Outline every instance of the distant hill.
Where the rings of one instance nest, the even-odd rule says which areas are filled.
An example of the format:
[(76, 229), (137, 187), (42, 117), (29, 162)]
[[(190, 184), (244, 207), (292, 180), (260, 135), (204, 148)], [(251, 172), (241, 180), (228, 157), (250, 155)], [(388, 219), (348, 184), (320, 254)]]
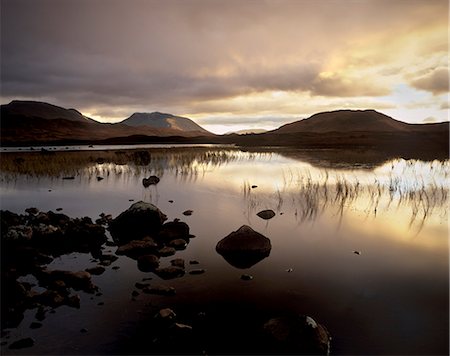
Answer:
[(155, 128), (162, 128), (173, 129), (183, 131), (195, 131), (206, 134), (211, 134), (209, 132), (188, 118), (177, 116), (171, 114), (156, 112), (150, 113), (134, 113), (128, 118), (122, 121), (121, 123), (126, 125), (135, 127), (142, 126), (147, 126)]
[(373, 110), (337, 110), (339, 111), (324, 112), (315, 114), (308, 118), (284, 125), (277, 129), (269, 132), (278, 134), (297, 133), (303, 133), (350, 132), (403, 132), (428, 131), (439, 130), (446, 125), (448, 130), (448, 123), (426, 124), (408, 124), (394, 119), (388, 116)]
[(244, 130), (232, 131), (225, 133), (228, 134), (233, 134), (242, 135), (255, 134), (259, 134), (267, 132), (269, 130), (261, 129), (242, 129)]
[(119, 123), (114, 124), (98, 122), (83, 115), (75, 109), (67, 109), (46, 103), (31, 101), (20, 101), (16, 100), (0, 107), (1, 144), (17, 144), (21, 142), (43, 142), (73, 140), (102, 140), (110, 138), (137, 135), (156, 136), (161, 137), (174, 136), (189, 137), (214, 135), (198, 126), (201, 130), (187, 131), (173, 127), (132, 126)]
[(1, 111), (2, 117), (33, 118), (37, 118), (50, 120), (57, 119), (61, 119), (80, 122), (96, 122), (96, 121), (83, 115), (75, 109), (67, 109), (43, 102), (33, 101), (26, 101), (14, 100), (7, 104), (1, 106)]

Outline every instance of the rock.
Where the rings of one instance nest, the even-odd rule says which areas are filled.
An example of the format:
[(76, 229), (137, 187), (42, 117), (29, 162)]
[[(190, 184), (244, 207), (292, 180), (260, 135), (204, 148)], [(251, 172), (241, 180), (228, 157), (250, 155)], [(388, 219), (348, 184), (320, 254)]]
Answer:
[(195, 260), (190, 260), (189, 263), (190, 265), (194, 265), (199, 264), (199, 261)]
[(254, 189), (258, 187), (257, 185), (252, 185), (251, 188)]
[(45, 285), (51, 285), (54, 281), (59, 280), (63, 281), (67, 287), (70, 287), (77, 290), (82, 290), (86, 292), (92, 292), (96, 289), (91, 280), (91, 274), (85, 271), (71, 272), (72, 271), (52, 270), (54, 271), (43, 270), (36, 276), (39, 280), (39, 281)]
[(256, 215), (265, 220), (268, 220), (272, 218), (276, 215), (274, 211), (269, 209), (270, 210), (264, 210), (257, 213), (258, 214)]
[(170, 241), (176, 239), (183, 239), (187, 241), (189, 240), (189, 227), (186, 223), (179, 221), (171, 221), (173, 222), (168, 222), (163, 225), (159, 233), (158, 238), (164, 241)]
[(13, 242), (20, 243), (27, 242), (31, 240), (33, 235), (33, 230), (30, 226), (22, 225), (15, 225), (17, 226), (13, 226), (9, 227), (5, 235), (4, 240), (8, 242)]
[(88, 329), (87, 328), (84, 328), (80, 329), (80, 332), (83, 333), (87, 333), (88, 331)]
[(182, 250), (186, 248), (187, 244), (187, 242), (183, 239), (177, 239), (170, 241), (168, 244), (169, 246), (174, 248), (177, 250)]
[(85, 271), (93, 275), (100, 275), (104, 273), (105, 272), (105, 268), (99, 265), (94, 267), (85, 269)]
[(168, 200), (169, 203), (174, 203), (174, 201), (172, 200)]
[(159, 311), (155, 316), (155, 318), (166, 321), (173, 321), (176, 319), (176, 315), (174, 311), (172, 309), (168, 308), (166, 308), (159, 310)]
[(271, 249), (271, 245), (270, 240), (261, 234), (255, 231), (250, 226), (243, 225), (238, 230), (231, 233), (216, 244), (216, 250), (227, 262), (236, 267), (244, 269), (250, 267), (269, 256)]
[(10, 344), (9, 349), (19, 349), (31, 347), (34, 345), (34, 339), (30, 338), (24, 338), (19, 340), (18, 340)]
[(134, 290), (132, 293), (132, 296), (135, 297), (139, 296), (140, 293), (139, 292)]
[(80, 308), (80, 304), (81, 300), (79, 295), (78, 294), (70, 296), (67, 300), (66, 303), (66, 304), (71, 307), (79, 309)]
[(99, 256), (99, 260), (100, 260), (99, 264), (103, 266), (108, 266), (110, 265), (118, 259), (118, 257), (114, 255), (110, 254), (106, 254)]
[(139, 289), (143, 289), (151, 285), (148, 283), (144, 283), (136, 282), (135, 285), (135, 287)]
[(164, 247), (158, 251), (158, 254), (163, 257), (165, 257), (173, 255), (177, 252), (176, 251), (173, 247)]
[(197, 275), (205, 273), (207, 271), (204, 269), (194, 269), (190, 271), (189, 270), (189, 274), (193, 275)]
[(97, 176), (97, 181), (100, 181), (104, 179), (103, 177), (99, 176)]
[(153, 271), (159, 267), (159, 259), (157, 256), (149, 254), (150, 255), (145, 255), (138, 257), (137, 262), (138, 269), (143, 272), (148, 272)]
[(151, 185), (156, 185), (160, 180), (161, 179), (156, 176), (151, 176), (148, 178), (143, 178), (142, 183), (144, 187), (149, 187)]
[(160, 278), (165, 279), (171, 279), (175, 278), (182, 277), (185, 273), (184, 269), (179, 267), (173, 266), (168, 266), (170, 267), (159, 268), (155, 270), (155, 274), (157, 274)]
[(54, 210), (58, 211), (62, 211), (64, 209), (62, 208), (57, 208)]
[(331, 338), (325, 327), (315, 322), (311, 317), (302, 315), (295, 315), (293, 316), (281, 317), (271, 319), (264, 324), (263, 328), (269, 348), (276, 350), (280, 353), (316, 355), (329, 355), (330, 351), (330, 344)]
[(286, 268), (286, 272), (290, 273), (294, 271), (293, 270), (292, 268), (288, 268), (287, 270)]
[(46, 310), (42, 306), (38, 308), (36, 314), (35, 313), (35, 318), (39, 321), (43, 321), (46, 317)]
[(243, 280), (248, 281), (253, 279), (253, 276), (248, 274), (242, 274), (240, 278)]
[(113, 265), (112, 270), (116, 270), (120, 269), (120, 266), (114, 266)]
[(102, 306), (106, 303), (102, 302), (97, 303), (98, 306)]
[(39, 213), (39, 210), (38, 209), (34, 207), (30, 207), (30, 208), (25, 209), (25, 212), (31, 215), (35, 215)]
[(353, 251), (353, 253), (357, 255), (361, 255), (361, 252), (359, 251), (355, 251), (357, 250)]
[(158, 246), (151, 238), (144, 240), (133, 240), (124, 245), (118, 247), (115, 253), (118, 255), (125, 255), (130, 257), (134, 257), (148, 253), (156, 250)]
[(186, 216), (191, 216), (193, 212), (193, 210), (187, 210), (182, 213), (182, 214)]
[(130, 205), (132, 206), (110, 222), (109, 229), (114, 239), (123, 243), (142, 238), (149, 235), (152, 236), (159, 232), (163, 223), (168, 218), (157, 207), (152, 204), (140, 201)]
[(163, 295), (168, 296), (172, 296), (176, 294), (176, 292), (175, 288), (169, 286), (159, 285), (152, 285), (149, 287), (147, 287), (142, 290), (144, 293), (149, 294)]
[(61, 179), (65, 180), (73, 180), (76, 178), (73, 176), (66, 176)]
[(170, 261), (170, 262), (172, 266), (174, 266), (179, 267), (184, 269), (185, 267), (185, 260), (181, 258), (177, 258)]

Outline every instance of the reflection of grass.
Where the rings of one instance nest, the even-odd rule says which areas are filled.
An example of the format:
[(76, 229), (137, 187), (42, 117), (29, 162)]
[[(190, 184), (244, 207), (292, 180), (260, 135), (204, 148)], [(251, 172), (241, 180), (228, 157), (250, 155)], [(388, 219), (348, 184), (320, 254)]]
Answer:
[(376, 216), (381, 213), (394, 212), (398, 209), (408, 209), (410, 213), (409, 228), (416, 224), (418, 231), (422, 229), (427, 219), (440, 212), (447, 214), (448, 200), (448, 189), (446, 185), (449, 165), (448, 161), (441, 162), (433, 161), (428, 168), (440, 172), (436, 175), (444, 179), (438, 182), (431, 177), (426, 184), (415, 166), (416, 162), (407, 165), (405, 169), (397, 175), (392, 173), (384, 179), (376, 178), (370, 183), (361, 183), (356, 176), (349, 177), (323, 170), (320, 175), (313, 178), (309, 170), (295, 173), (289, 170), (283, 177), (283, 189), (277, 189), (274, 193), (267, 195), (251, 191), (248, 181), (243, 184), (244, 197), (247, 201), (247, 208), (253, 210), (246, 213), (250, 216), (258, 208), (271, 206), (280, 211), (286, 201), (291, 202), (294, 215), (302, 222), (306, 220), (313, 220), (328, 209), (341, 221), (345, 212), (356, 207), (364, 206), (363, 211), (368, 215)]

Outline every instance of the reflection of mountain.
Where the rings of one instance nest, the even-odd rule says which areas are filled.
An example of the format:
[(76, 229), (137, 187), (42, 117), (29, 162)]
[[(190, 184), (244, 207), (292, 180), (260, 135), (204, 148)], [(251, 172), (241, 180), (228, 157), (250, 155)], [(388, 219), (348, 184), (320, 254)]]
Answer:
[(83, 140), (92, 141), (125, 136), (139, 135), (165, 137), (170, 136), (182, 136), (187, 137), (192, 136), (213, 135), (188, 119), (175, 117), (171, 115), (166, 120), (171, 125), (161, 125), (157, 119), (153, 126), (149, 120), (144, 126), (135, 126), (136, 120), (130, 120), (131, 126), (123, 123), (111, 124), (98, 122), (83, 115), (75, 109), (67, 109), (42, 102), (26, 101), (12, 101), (11, 103), (1, 106), (1, 132), (2, 144), (16, 144), (22, 142), (43, 142), (73, 140)]

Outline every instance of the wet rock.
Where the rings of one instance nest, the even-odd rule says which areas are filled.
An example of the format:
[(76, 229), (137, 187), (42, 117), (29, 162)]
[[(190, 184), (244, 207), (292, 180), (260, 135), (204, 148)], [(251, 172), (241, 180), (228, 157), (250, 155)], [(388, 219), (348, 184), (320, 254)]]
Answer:
[(258, 187), (257, 185), (252, 185), (251, 188), (254, 189)]
[(66, 299), (66, 295), (63, 294), (63, 292), (54, 290), (47, 290), (42, 293), (36, 296), (34, 299), (41, 304), (48, 306), (55, 307), (61, 306), (61, 305), (65, 304)]
[(185, 267), (185, 260), (181, 258), (177, 258), (170, 261), (170, 262), (172, 266), (174, 266), (179, 267), (184, 269)]
[(58, 211), (62, 211), (64, 209), (62, 208), (57, 208), (54, 210)]
[(45, 311), (44, 307), (39, 307), (37, 310), (36, 315), (35, 313), (35, 318), (39, 321), (43, 321), (46, 317), (46, 309)]
[(171, 296), (176, 294), (176, 289), (170, 286), (158, 285), (152, 285), (143, 289), (143, 292), (147, 294), (154, 294), (158, 295)]
[(151, 176), (148, 178), (143, 178), (142, 183), (144, 187), (149, 187), (151, 185), (155, 185), (159, 183), (160, 179), (159, 177), (155, 176)]
[(86, 292), (94, 292), (96, 288), (92, 283), (90, 273), (83, 271), (71, 272), (73, 271), (53, 270), (51, 271), (47, 270), (43, 270), (36, 276), (39, 280), (39, 281), (45, 285), (51, 285), (54, 281), (59, 280), (63, 281), (67, 286), (77, 290), (82, 290)]
[(156, 250), (158, 246), (151, 238), (144, 240), (133, 240), (126, 244), (119, 247), (116, 251), (116, 255), (125, 255), (131, 257), (136, 257)]
[(70, 296), (67, 300), (66, 303), (66, 304), (71, 307), (79, 309), (80, 308), (80, 304), (81, 300), (79, 295), (78, 294)]
[(139, 292), (134, 290), (132, 293), (132, 296), (135, 297), (139, 296), (140, 293)]
[(182, 214), (186, 216), (191, 216), (193, 212), (193, 210), (187, 210), (182, 213)]
[(276, 215), (274, 211), (269, 209), (268, 210), (264, 210), (257, 213), (258, 214), (256, 215), (265, 220), (268, 220), (272, 218)]
[(148, 283), (144, 283), (136, 282), (135, 285), (135, 287), (139, 289), (143, 289), (151, 285)]
[(116, 270), (120, 269), (120, 266), (114, 266), (113, 265), (112, 270)]
[(30, 208), (25, 209), (25, 212), (31, 215), (35, 215), (39, 213), (39, 210), (38, 209), (34, 207), (30, 207)]
[(30, 338), (24, 338), (19, 340), (18, 340), (10, 344), (9, 349), (19, 349), (31, 347), (34, 345), (34, 339)]
[(153, 271), (159, 267), (159, 259), (157, 256), (149, 254), (150, 255), (145, 255), (138, 257), (137, 262), (138, 269), (143, 272), (149, 272)]
[(218, 242), (216, 246), (216, 251), (230, 264), (238, 268), (249, 268), (263, 259), (269, 256), (271, 249), (271, 245), (270, 240), (261, 234), (255, 231), (250, 226), (243, 225), (238, 230), (233, 232)]
[(61, 178), (64, 180), (73, 180), (76, 178), (73, 176), (66, 176)]
[(104, 179), (103, 177), (99, 176), (97, 177), (97, 181), (100, 181)]
[(263, 329), (270, 349), (277, 350), (281, 353), (286, 353), (308, 355), (329, 355), (330, 351), (330, 344), (331, 338), (326, 328), (314, 321), (311, 317), (302, 315), (291, 316), (275, 318), (271, 319), (264, 324)]
[(80, 332), (83, 333), (87, 333), (88, 331), (88, 329), (87, 328), (84, 328), (80, 329)]
[(4, 240), (5, 241), (18, 243), (22, 243), (30, 241), (33, 235), (33, 230), (30, 226), (22, 225), (15, 225), (17, 226), (13, 226), (9, 227), (5, 235)]
[(154, 317), (163, 321), (173, 321), (176, 319), (176, 315), (174, 311), (172, 309), (168, 308), (166, 308), (159, 310), (159, 312)]
[(168, 200), (169, 203), (174, 203), (174, 201), (172, 200)]
[(170, 241), (168, 244), (169, 246), (174, 248), (177, 250), (182, 250), (186, 248), (187, 244), (187, 242), (183, 239), (177, 239)]
[(158, 253), (160, 256), (165, 257), (170, 256), (175, 254), (176, 252), (175, 248), (171, 247), (164, 247), (158, 251)]
[(67, 239), (63, 242), (63, 234), (62, 230), (58, 227), (52, 225), (48, 225), (41, 223), (33, 227), (33, 241), (41, 245), (48, 245), (66, 243)]
[(163, 223), (168, 218), (157, 207), (152, 204), (141, 201), (133, 204), (130, 208), (123, 212), (117, 217), (111, 221), (109, 228), (114, 239), (124, 243), (128, 242), (132, 240), (140, 239), (148, 235), (152, 236), (159, 232)]
[(253, 276), (248, 274), (242, 274), (240, 278), (243, 280), (248, 281), (253, 280)]
[(189, 263), (190, 265), (194, 265), (199, 264), (199, 261), (195, 260), (190, 260)]
[(105, 272), (105, 268), (102, 266), (96, 266), (94, 267), (85, 269), (85, 271), (93, 275), (100, 275), (104, 273)]
[(357, 250), (353, 251), (353, 253), (357, 255), (361, 255), (361, 252), (359, 251), (355, 251)]
[(105, 255), (100, 255), (99, 258), (100, 262), (98, 263), (103, 266), (108, 266), (110, 265), (118, 259), (118, 257), (114, 255), (108, 254), (103, 254)]
[(181, 277), (185, 274), (185, 270), (182, 268), (174, 266), (168, 266), (170, 267), (159, 268), (155, 270), (155, 274), (157, 274), (160, 278), (165, 279), (171, 279)]
[(205, 273), (207, 271), (204, 269), (194, 269), (190, 271), (189, 270), (189, 274), (193, 275), (197, 275)]
[(186, 223), (179, 221), (171, 221), (173, 222), (168, 222), (163, 225), (159, 233), (158, 238), (164, 241), (169, 241), (177, 239), (183, 239), (187, 241), (189, 240), (189, 227)]

